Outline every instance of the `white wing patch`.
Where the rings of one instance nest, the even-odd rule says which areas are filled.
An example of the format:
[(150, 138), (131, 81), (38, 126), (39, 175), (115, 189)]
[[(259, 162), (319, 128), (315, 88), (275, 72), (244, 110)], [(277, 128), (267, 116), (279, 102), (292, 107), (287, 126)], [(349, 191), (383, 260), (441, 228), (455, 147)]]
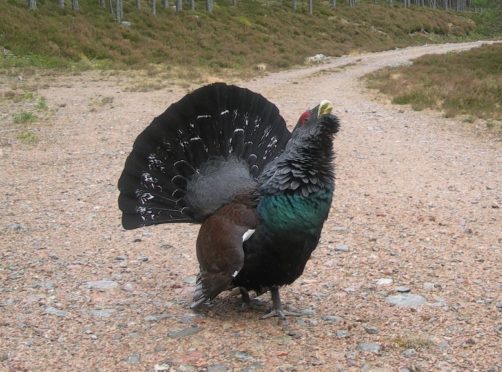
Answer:
[(250, 229), (248, 230), (243, 234), (242, 238), (242, 242), (244, 242), (250, 238), (253, 234), (255, 231), (254, 229)]
[(233, 279), (234, 278), (238, 275), (239, 271), (235, 271), (232, 275)]

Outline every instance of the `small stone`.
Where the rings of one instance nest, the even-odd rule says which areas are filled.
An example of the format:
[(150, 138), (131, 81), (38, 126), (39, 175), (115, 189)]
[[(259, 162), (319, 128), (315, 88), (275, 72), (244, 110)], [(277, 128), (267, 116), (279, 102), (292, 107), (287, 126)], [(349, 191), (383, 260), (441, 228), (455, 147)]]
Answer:
[(118, 283), (114, 281), (108, 280), (99, 280), (97, 281), (90, 281), (85, 283), (86, 287), (90, 289), (106, 290), (116, 288), (118, 285)]
[(435, 288), (435, 284), (430, 282), (427, 282), (423, 283), (423, 289), (429, 291), (433, 291)]
[(9, 358), (9, 356), (7, 352), (1, 352), (0, 355), (0, 362), (3, 362), (8, 360)]
[(149, 261), (149, 257), (144, 255), (142, 255), (138, 257), (138, 261), (140, 261), (144, 262)]
[(249, 361), (254, 359), (249, 353), (241, 351), (237, 351), (234, 355), (236, 359), (243, 361)]
[(401, 294), (393, 295), (386, 297), (386, 301), (392, 305), (399, 307), (408, 308), (416, 308), (426, 303), (426, 299), (424, 297), (417, 295), (404, 293), (406, 294)]
[(144, 317), (144, 320), (148, 322), (156, 322), (169, 317), (169, 314), (165, 313), (160, 313), (162, 314), (158, 314), (148, 315)]
[(474, 339), (470, 338), (466, 340), (464, 344), (467, 346), (471, 346), (475, 344), (476, 343)]
[(115, 311), (114, 309), (92, 309), (94, 310), (89, 310), (90, 315), (96, 318), (107, 318), (112, 316)]
[(7, 226), (8, 229), (17, 232), (19, 232), (26, 229), (25, 225), (24, 225), (20, 223), (12, 223)]
[(496, 303), (496, 308), (500, 311), (502, 311), (502, 301), (500, 301)]
[(409, 348), (411, 349), (407, 349), (403, 352), (403, 356), (407, 358), (409, 358), (414, 357), (417, 353), (415, 349)]
[(92, 340), (97, 340), (98, 338), (98, 336), (94, 334), (91, 334), (90, 337)]
[(349, 336), (349, 332), (346, 330), (337, 330), (336, 332), (336, 336), (339, 338), (345, 338)]
[(349, 249), (348, 245), (344, 244), (342, 244), (338, 245), (335, 249), (336, 251), (341, 252), (348, 252), (349, 250)]
[(381, 278), (376, 281), (376, 285), (381, 286), (391, 285), (393, 283), (393, 279), (389, 278)]
[(200, 327), (196, 326), (192, 326), (184, 329), (169, 332), (168, 335), (171, 338), (178, 339), (186, 337), (197, 334), (198, 333), (202, 330)]
[(194, 285), (196, 284), (196, 280), (197, 280), (196, 276), (188, 276), (183, 279), (183, 282), (190, 285)]
[(115, 260), (120, 261), (126, 261), (127, 259), (127, 257), (123, 255), (118, 255), (120, 256), (116, 256), (115, 259)]
[(411, 372), (410, 369), (409, 369), (405, 367), (401, 368), (400, 367), (399, 372)]
[(449, 343), (445, 340), (441, 340), (443, 341), (439, 342), (438, 346), (440, 350), (444, 352), (445, 351), (449, 348)]
[(124, 291), (129, 292), (133, 292), (135, 288), (134, 284), (132, 283), (126, 283), (122, 288)]
[(132, 353), (127, 359), (127, 363), (132, 364), (139, 364), (141, 359), (140, 354), (138, 353)]
[(377, 353), (381, 352), (380, 351), (381, 346), (379, 344), (370, 342), (366, 342), (368, 343), (361, 343), (357, 346), (358, 350), (365, 352)]
[(207, 372), (225, 372), (229, 369), (223, 365), (218, 364), (216, 365), (212, 365), (207, 367)]
[(335, 323), (342, 322), (343, 320), (343, 318), (339, 316), (333, 315), (330, 315), (326, 316), (322, 316), (321, 319), (325, 321)]
[(154, 371), (157, 372), (170, 371), (171, 367), (171, 365), (166, 363), (162, 363), (164, 364), (155, 364), (154, 367)]
[(405, 286), (400, 286), (396, 288), (396, 291), (400, 293), (407, 293), (411, 292), (411, 289), (409, 287)]
[(183, 364), (178, 367), (178, 371), (185, 372), (195, 372), (198, 370), (194, 367), (189, 365), (185, 365)]
[(379, 329), (373, 326), (366, 326), (368, 327), (364, 327), (365, 331), (369, 334), (377, 334), (379, 333)]
[(241, 372), (254, 372), (263, 370), (264, 366), (260, 363), (254, 363), (242, 369)]
[(53, 307), (48, 307), (45, 309), (45, 313), (50, 315), (54, 315), (60, 317), (65, 317), (68, 313), (67, 311), (58, 309)]

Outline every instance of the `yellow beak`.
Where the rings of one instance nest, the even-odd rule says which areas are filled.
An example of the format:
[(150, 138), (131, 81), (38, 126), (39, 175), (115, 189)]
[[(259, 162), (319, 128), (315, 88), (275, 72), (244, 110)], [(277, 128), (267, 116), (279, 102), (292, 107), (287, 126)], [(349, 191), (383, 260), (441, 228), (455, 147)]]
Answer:
[(326, 100), (322, 100), (319, 106), (318, 113), (318, 117), (331, 114), (331, 113), (333, 109), (333, 105), (330, 101)]

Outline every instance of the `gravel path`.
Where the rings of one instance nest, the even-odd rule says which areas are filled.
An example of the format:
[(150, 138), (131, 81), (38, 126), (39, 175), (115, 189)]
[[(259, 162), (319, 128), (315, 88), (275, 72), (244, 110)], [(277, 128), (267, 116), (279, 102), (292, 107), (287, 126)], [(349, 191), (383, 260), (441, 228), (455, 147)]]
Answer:
[[(104, 77), (94, 73), (54, 78), (40, 92), (55, 111), (50, 123), (40, 128), (41, 142), (34, 147), (4, 143), (0, 150), (0, 187), (2, 206), (0, 213), (0, 370), (23, 371), (72, 370), (191, 371), (322, 371), (351, 370), (359, 371), (502, 370), (502, 254), (502, 150), (499, 143), (478, 137), (458, 128), (461, 123), (432, 112), (416, 112), (373, 100), (357, 78), (383, 66), (400, 64), (426, 53), (440, 53), (479, 46), (479, 42), (418, 47), (340, 58), (326, 64), (274, 74), (241, 83), (274, 101), (290, 124), (304, 111), (324, 99), (332, 100), (343, 127), (336, 140), (337, 189), (334, 203), (319, 246), (298, 282), (282, 290), (283, 301), (296, 308), (309, 308), (308, 315), (280, 325), (275, 319), (259, 320), (269, 304), (268, 294), (261, 297), (264, 303), (253, 310), (242, 311), (239, 298), (228, 293), (220, 296), (211, 309), (198, 314), (188, 310), (197, 269), (194, 246), (198, 226), (170, 225), (123, 232), (118, 209), (116, 183), (133, 140), (150, 120), (187, 91), (178, 85), (154, 92), (126, 92), (125, 76)], [(8, 85), (6, 76), (0, 76), (0, 88)]]

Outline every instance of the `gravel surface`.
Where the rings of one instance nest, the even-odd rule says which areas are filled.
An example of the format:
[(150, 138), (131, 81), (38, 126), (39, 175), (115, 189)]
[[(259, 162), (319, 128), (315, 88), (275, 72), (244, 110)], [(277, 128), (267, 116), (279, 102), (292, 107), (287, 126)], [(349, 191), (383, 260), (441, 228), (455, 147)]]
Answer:
[[(445, 119), (437, 112), (416, 112), (378, 100), (358, 81), (362, 75), (384, 66), (401, 64), (428, 52), (440, 53), (474, 47), (477, 43), (426, 46), (338, 58), (321, 65), (285, 71), (241, 83), (274, 101), (290, 124), (302, 112), (324, 99), (332, 100), (343, 127), (335, 141), (337, 173), (336, 196), (319, 245), (301, 278), (281, 291), (283, 302), (309, 315), (282, 323), (275, 319), (259, 320), (271, 303), (267, 293), (252, 309), (242, 310), (239, 297), (229, 292), (220, 296), (211, 307), (195, 314), (189, 308), (197, 266), (194, 247), (197, 225), (166, 225), (130, 231), (121, 229), (116, 184), (132, 142), (152, 118), (186, 93), (187, 86), (166, 84), (166, 89), (148, 92), (128, 92), (125, 87), (128, 76), (90, 73), (52, 78), (39, 92), (55, 112), (37, 133), (42, 141), (33, 147), (3, 140), (0, 150), (0, 188), (2, 204), (0, 218), (0, 370), (221, 371), (353, 371), (501, 370), (502, 330), (501, 231), (502, 151), (500, 142), (473, 135), (458, 119)], [(0, 75), (0, 89), (7, 89), (11, 78)]]

